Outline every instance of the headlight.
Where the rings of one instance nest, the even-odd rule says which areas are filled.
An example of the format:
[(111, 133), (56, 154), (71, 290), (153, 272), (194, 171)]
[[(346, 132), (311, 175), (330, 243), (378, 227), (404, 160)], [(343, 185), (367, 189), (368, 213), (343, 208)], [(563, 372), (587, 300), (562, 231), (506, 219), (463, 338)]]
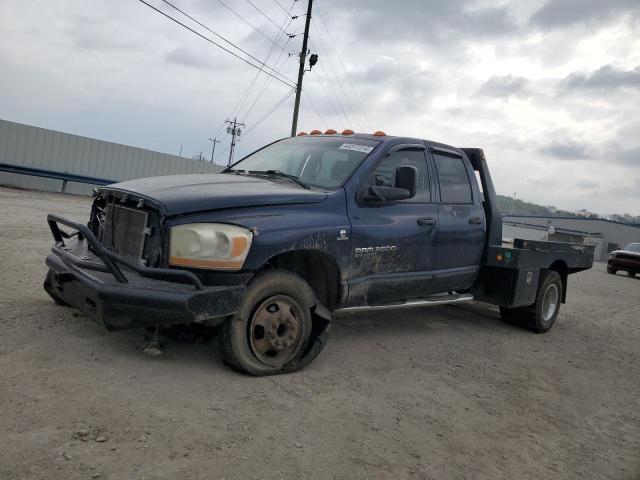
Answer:
[(176, 226), (171, 228), (170, 241), (170, 265), (196, 268), (220, 270), (241, 270), (252, 243), (252, 233), (245, 228), (224, 224), (198, 223)]

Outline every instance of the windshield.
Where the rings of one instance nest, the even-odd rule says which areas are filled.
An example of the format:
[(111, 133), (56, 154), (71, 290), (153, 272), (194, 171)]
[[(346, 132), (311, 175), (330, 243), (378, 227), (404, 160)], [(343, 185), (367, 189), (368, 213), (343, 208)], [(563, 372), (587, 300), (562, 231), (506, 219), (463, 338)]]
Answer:
[(629, 243), (624, 249), (624, 250), (633, 252), (637, 252), (640, 253), (640, 243)]
[(313, 187), (325, 189), (334, 189), (340, 187), (352, 174), (362, 162), (380, 142), (376, 140), (371, 140), (340, 137), (296, 137), (283, 140), (266, 147), (244, 158), (230, 168), (235, 171), (254, 172), (273, 172), (294, 176), (305, 184)]

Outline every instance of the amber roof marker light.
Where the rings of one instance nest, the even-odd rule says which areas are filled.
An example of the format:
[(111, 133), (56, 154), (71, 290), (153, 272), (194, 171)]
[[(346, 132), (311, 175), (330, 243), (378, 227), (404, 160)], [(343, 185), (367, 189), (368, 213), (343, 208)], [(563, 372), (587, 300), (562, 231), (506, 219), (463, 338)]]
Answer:
[(323, 133), (319, 130), (312, 130), (310, 133), (310, 135), (320, 135)]
[(342, 133), (342, 135), (354, 135), (354, 131), (350, 129), (345, 129)]
[(377, 136), (387, 136), (385, 132), (381, 131), (377, 131), (372, 135)]
[(337, 134), (337, 131), (333, 129), (329, 129), (325, 131), (325, 135), (333, 135)]
[(307, 136), (308, 134), (306, 132), (302, 131), (298, 133), (297, 136)]

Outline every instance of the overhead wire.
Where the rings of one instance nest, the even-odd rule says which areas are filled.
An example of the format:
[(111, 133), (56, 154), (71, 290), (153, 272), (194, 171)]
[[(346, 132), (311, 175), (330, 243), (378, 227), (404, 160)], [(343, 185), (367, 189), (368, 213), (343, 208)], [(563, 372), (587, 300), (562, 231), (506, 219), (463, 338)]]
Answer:
[(312, 99), (310, 95), (307, 95), (305, 91), (303, 89), (303, 95), (306, 100), (310, 103), (316, 114), (324, 126), (325, 130), (329, 125), (324, 118), (316, 106)]
[[(342, 100), (344, 110), (352, 118), (359, 129), (362, 129), (362, 125), (358, 116), (355, 112), (349, 100), (349, 96), (347, 95), (346, 90), (329, 53), (329, 50), (320, 37), (320, 31), (314, 20), (312, 18), (311, 24), (318, 36), (318, 41), (321, 46), (324, 53), (324, 57), (332, 73), (338, 87), (336, 90), (336, 96)], [(337, 93), (341, 93), (342, 97)]]
[[(287, 13), (287, 17), (283, 20), (282, 25), (278, 27), (279, 31), (276, 36), (277, 40), (281, 36), (280, 31), (286, 34), (285, 29), (289, 27), (293, 21), (293, 17), (291, 17), (291, 13), (295, 5), (296, 0), (294, 0), (291, 5), (290, 9)], [(259, 100), (270, 83), (270, 78), (268, 77), (251, 105), (244, 115), (244, 119), (245, 121), (253, 110)], [(245, 96), (237, 110), (238, 116), (250, 94), (251, 90), (257, 81), (260, 73), (258, 72), (245, 93)], [(273, 67), (276, 71), (280, 71), (285, 64), (278, 66), (279, 63), (285, 50), (281, 50), (275, 62)], [(268, 53), (265, 63), (270, 58), (273, 52), (273, 47)], [(285, 48), (291, 40), (290, 36), (286, 41)], [(289, 23), (285, 26), (288, 17)]]
[(285, 103), (287, 99), (295, 93), (295, 89), (292, 89), (273, 106), (267, 113), (248, 130), (245, 133), (244, 137), (245, 137), (255, 130), (259, 126)]
[(331, 43), (338, 58), (343, 68), (346, 75), (348, 81), (358, 102), (362, 112), (368, 124), (370, 129), (373, 130), (373, 127), (363, 103), (355, 87), (342, 56), (329, 30), (326, 22), (323, 16), (318, 4), (322, 2), (316, 2), (316, 11)]
[[(325, 69), (322, 60), (318, 62), (318, 65), (329, 85), (335, 97), (337, 105), (341, 112), (344, 119), (346, 119), (346, 125), (350, 127), (356, 127), (352, 123), (350, 118), (344, 107), (343, 102), (339, 95), (338, 96), (337, 90), (330, 76)], [(321, 57), (321, 59), (325, 56), (321, 50), (316, 46), (312, 40), (310, 40), (310, 44), (313, 49), (318, 52)]]
[[(262, 36), (271, 42), (274, 41), (267, 35), (255, 26), (240, 14), (230, 7), (225, 3), (221, 0), (215, 0), (219, 3), (225, 8), (238, 18), (244, 23), (251, 27), (255, 31)], [(284, 48), (278, 44), (275, 44), (280, 48)]]
[[(199, 32), (190, 27), (163, 11), (143, 0), (137, 0), (140, 2), (191, 32), (228, 53), (247, 64), (257, 69), (260, 69), (260, 67), (225, 47)], [(265, 71), (266, 74), (276, 79), (280, 82), (290, 87), (294, 87), (296, 83), (282, 75), (276, 77), (275, 70), (262, 62), (255, 57), (229, 41), (225, 39), (225, 41), (241, 52), (257, 62), (264, 67), (270, 68), (268, 69), (275, 73)], [(210, 31), (221, 38), (224, 38), (211, 30)]]
[[(245, 122), (270, 84), (271, 80), (268, 76), (265, 80), (256, 97), (244, 116)], [(286, 21), (286, 17), (283, 21), (282, 26), (278, 27), (283, 34), (287, 35), (285, 29), (288, 29), (291, 24), (296, 17), (291, 15), (294, 7), (297, 0), (293, 0), (292, 4), (287, 12), (287, 17), (290, 17), (289, 22), (285, 28), (283, 28)], [(278, 66), (284, 52), (285, 51), (281, 51), (274, 64), (275, 71), (281, 71), (290, 55), (285, 58), (285, 62)], [(285, 45), (287, 45), (293, 37), (289, 35)]]

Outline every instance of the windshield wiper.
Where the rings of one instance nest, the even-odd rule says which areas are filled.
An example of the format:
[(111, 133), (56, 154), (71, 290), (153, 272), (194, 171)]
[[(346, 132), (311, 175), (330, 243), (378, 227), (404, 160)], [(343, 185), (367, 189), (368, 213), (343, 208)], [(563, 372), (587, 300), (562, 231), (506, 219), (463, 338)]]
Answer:
[(220, 173), (224, 174), (228, 173), (232, 173), (237, 175), (241, 175), (246, 173), (246, 170), (238, 169), (234, 169), (230, 167), (228, 167), (221, 172)]
[(300, 186), (304, 188), (309, 190), (311, 188), (307, 184), (300, 180), (299, 177), (285, 173), (279, 170), (268, 170), (264, 171), (249, 171), (248, 174), (253, 174), (271, 176), (288, 179), (294, 182)]

